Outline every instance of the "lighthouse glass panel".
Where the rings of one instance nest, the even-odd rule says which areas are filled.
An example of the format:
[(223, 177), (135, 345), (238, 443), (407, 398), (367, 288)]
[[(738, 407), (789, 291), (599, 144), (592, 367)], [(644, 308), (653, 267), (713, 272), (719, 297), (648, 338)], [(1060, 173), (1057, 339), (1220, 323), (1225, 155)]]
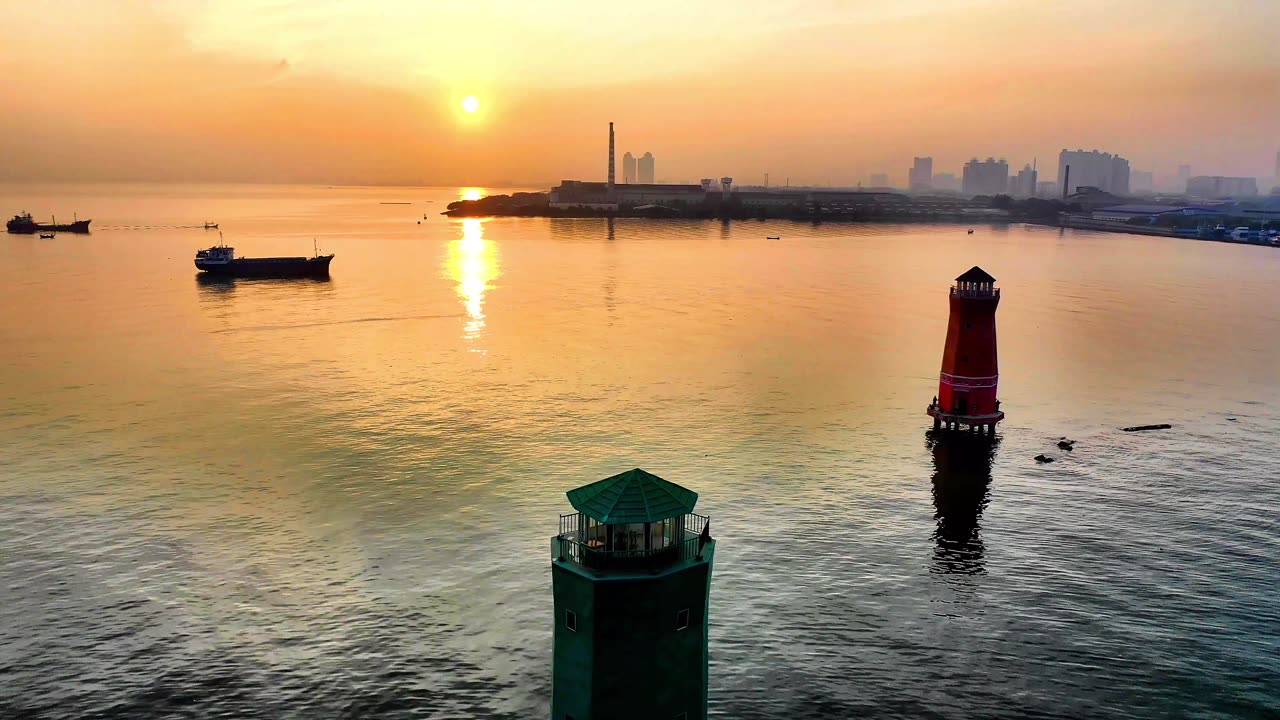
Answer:
[(612, 551), (645, 551), (645, 523), (627, 523), (609, 526), (613, 540)]
[(667, 527), (674, 523), (670, 520), (663, 520), (650, 524), (649, 537), (649, 546), (653, 549), (658, 549), (668, 546), (670, 538), (667, 532)]
[(607, 541), (607, 526), (606, 526), (587, 516), (580, 514), (579, 526), (581, 529), (579, 541), (585, 543), (588, 547), (595, 548), (603, 548)]

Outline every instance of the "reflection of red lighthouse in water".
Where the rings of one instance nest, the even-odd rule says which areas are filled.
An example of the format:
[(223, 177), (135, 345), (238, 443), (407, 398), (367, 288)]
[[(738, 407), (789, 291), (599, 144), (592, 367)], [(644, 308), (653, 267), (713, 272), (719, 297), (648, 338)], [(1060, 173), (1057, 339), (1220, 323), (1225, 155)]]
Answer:
[(997, 385), (998, 377), (995, 315), (1001, 291), (994, 287), (995, 279), (977, 266), (958, 276), (950, 292), (950, 314), (942, 364), (938, 394), (928, 413), (934, 420), (934, 428), (965, 429), (975, 432), (993, 433), (996, 423), (1004, 418), (997, 399)]

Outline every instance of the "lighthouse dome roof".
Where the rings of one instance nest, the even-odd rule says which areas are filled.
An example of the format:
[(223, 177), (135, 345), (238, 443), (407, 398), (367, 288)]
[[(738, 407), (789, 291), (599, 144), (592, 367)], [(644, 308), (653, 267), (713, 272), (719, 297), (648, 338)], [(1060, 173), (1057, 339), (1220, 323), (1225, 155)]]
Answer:
[(570, 491), (566, 494), (573, 508), (602, 523), (610, 524), (654, 522), (691, 513), (698, 498), (697, 493), (637, 468), (604, 479)]
[(997, 280), (992, 276), (977, 266), (973, 267), (954, 279), (958, 282), (985, 283), (993, 283)]

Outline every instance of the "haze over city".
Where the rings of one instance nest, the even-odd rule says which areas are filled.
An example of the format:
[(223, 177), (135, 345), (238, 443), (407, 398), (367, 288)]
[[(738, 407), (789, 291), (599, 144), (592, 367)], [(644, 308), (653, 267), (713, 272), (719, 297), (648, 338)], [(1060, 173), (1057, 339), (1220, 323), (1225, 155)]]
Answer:
[(901, 2), (684, 3), (665, 0), (636, 4), (369, 1), (316, 3), (301, 0), (79, 3), (3, 2), (12, 31), (0, 51), (0, 180), (183, 180), (385, 184), (548, 184), (562, 178), (602, 179), (606, 122), (618, 122), (619, 150), (658, 156), (658, 180), (687, 181), (722, 173), (757, 182), (853, 185), (880, 171), (901, 185), (913, 155), (931, 155), (935, 171), (957, 173), (969, 157), (1007, 157), (1014, 168), (1037, 158), (1050, 175), (1062, 147), (1107, 150), (1165, 178), (1186, 162), (1198, 173), (1271, 177), (1275, 163), (1280, 72), (1271, 35), (1280, 20), (1280, 4), (1264, 0), (1035, 3), (1004, 0), (909, 0)]

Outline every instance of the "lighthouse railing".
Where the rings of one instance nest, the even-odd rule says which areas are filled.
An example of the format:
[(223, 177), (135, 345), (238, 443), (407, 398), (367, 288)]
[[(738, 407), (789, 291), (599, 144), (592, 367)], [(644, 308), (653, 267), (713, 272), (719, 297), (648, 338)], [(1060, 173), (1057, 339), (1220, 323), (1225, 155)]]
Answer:
[(561, 515), (561, 533), (551, 539), (551, 552), (553, 560), (568, 561), (594, 570), (627, 569), (647, 569), (697, 557), (701, 534), (709, 519), (705, 516), (690, 513), (678, 518), (672, 518), (680, 532), (678, 538), (668, 544), (656, 547), (631, 549), (609, 549), (589, 532), (579, 532), (580, 528), (577, 514)]
[(977, 298), (999, 298), (1000, 294), (1000, 288), (989, 287), (964, 287), (952, 286), (949, 293), (954, 296)]
[(695, 536), (685, 538), (677, 543), (653, 550), (607, 550), (596, 548), (569, 538), (561, 537), (552, 538), (551, 545), (552, 559), (560, 561), (569, 561), (582, 566), (599, 570), (644, 568), (697, 558), (700, 537)]

